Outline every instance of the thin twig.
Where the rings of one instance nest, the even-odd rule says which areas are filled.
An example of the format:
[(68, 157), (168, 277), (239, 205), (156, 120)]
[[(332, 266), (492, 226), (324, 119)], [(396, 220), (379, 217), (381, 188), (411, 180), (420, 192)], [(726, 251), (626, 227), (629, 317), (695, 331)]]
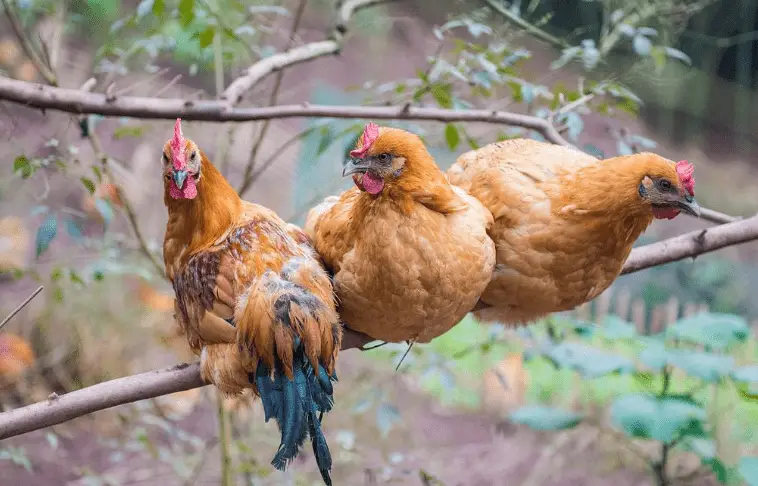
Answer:
[(561, 49), (565, 49), (571, 46), (563, 40), (551, 35), (538, 27), (530, 23), (522, 17), (511, 12), (495, 0), (484, 0), (485, 3), (492, 9), (501, 15), (510, 22), (519, 27), (538, 39), (546, 42), (556, 48)]
[(41, 74), (48, 84), (54, 86), (58, 86), (57, 78), (49, 66), (43, 61), (31, 40), (27, 35), (23, 26), (16, 15), (10, 0), (1, 0), (7, 18), (22, 48), (37, 70)]
[(341, 47), (341, 42), (347, 30), (347, 24), (354, 13), (363, 8), (382, 2), (387, 0), (348, 0), (342, 4), (337, 25), (331, 34), (331, 39), (306, 44), (262, 59), (248, 68), (244, 74), (233, 81), (227, 88), (222, 98), (232, 105), (239, 103), (245, 93), (267, 76), (284, 68), (316, 59), (320, 57), (337, 54)]
[[(253, 171), (259, 150), (270, 126), (271, 120), (269, 119), (264, 121), (256, 141), (253, 146), (246, 166), (243, 175), (242, 182), (238, 190), (238, 194), (243, 195), (256, 180), (253, 176)], [(300, 26), (304, 11), (308, 0), (299, 0), (299, 2), (288, 38), (285, 51), (289, 51), (292, 46), (297, 32)], [(276, 74), (274, 85), (269, 99), (268, 106), (274, 106), (277, 102), (279, 91), (281, 87), (285, 71), (281, 68)]]
[(217, 403), (217, 412), (219, 431), (218, 433), (221, 464), (221, 486), (232, 486), (233, 483), (231, 454), (229, 449), (230, 445), (228, 422), (229, 416), (224, 404), (224, 400), (221, 392), (216, 389)]
[(43, 290), (43, 286), (40, 286), (7, 316), (0, 324), (0, 330), (17, 314), (27, 305), (31, 302), (31, 300), (39, 294)]

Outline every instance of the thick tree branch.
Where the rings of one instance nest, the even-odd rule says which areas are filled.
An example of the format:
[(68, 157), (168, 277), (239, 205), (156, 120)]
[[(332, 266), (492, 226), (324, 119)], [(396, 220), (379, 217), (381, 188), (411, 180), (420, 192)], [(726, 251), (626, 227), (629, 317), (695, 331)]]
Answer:
[[(102, 383), (24, 407), (0, 414), (0, 440), (58, 424), (93, 412), (128, 403), (207, 385), (200, 378), (199, 363), (178, 365), (167, 369), (148, 372)], [(621, 272), (624, 274), (710, 252), (729, 246), (758, 239), (758, 215), (747, 219), (683, 235), (634, 249)], [(364, 334), (346, 330), (342, 345), (342, 350), (358, 348), (372, 340)]]

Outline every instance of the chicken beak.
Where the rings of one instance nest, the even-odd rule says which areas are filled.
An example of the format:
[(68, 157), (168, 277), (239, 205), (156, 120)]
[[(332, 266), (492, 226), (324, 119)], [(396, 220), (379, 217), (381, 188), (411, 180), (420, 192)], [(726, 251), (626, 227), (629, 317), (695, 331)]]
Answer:
[(173, 173), (173, 179), (177, 187), (180, 191), (183, 187), (188, 174), (186, 170), (175, 170)]
[(701, 214), (701, 208), (695, 200), (693, 196), (686, 195), (680, 199), (677, 205), (680, 209), (696, 217), (700, 218)]
[(349, 159), (343, 168), (342, 175), (344, 177), (352, 174), (359, 173), (365, 173), (371, 166), (370, 159)]

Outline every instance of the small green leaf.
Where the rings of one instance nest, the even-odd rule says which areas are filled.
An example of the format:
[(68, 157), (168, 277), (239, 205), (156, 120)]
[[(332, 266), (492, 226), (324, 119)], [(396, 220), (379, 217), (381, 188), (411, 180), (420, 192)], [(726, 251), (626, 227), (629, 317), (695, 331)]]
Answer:
[(57, 286), (53, 289), (53, 295), (52, 295), (54, 300), (59, 303), (63, 301), (64, 299), (64, 295), (63, 290), (61, 287)]
[(681, 398), (664, 397), (660, 398), (652, 395), (644, 394), (630, 394), (616, 400), (611, 407), (611, 419), (614, 424), (619, 427), (630, 437), (636, 437), (656, 440), (666, 443), (670, 443), (680, 437), (685, 436), (704, 436), (702, 423), (706, 418), (706, 411), (698, 406)]
[(137, 138), (142, 136), (145, 130), (145, 126), (140, 125), (134, 126), (125, 125), (119, 127), (114, 130), (113, 135), (114, 139), (118, 140), (129, 137)]
[(194, 8), (194, 0), (180, 0), (178, 6), (180, 23), (181, 23), (183, 27), (187, 27), (193, 21), (195, 17)]
[(50, 214), (42, 223), (37, 230), (36, 239), (36, 257), (39, 258), (48, 248), (50, 244), (57, 234), (57, 216), (54, 214)]
[(448, 146), (451, 151), (454, 151), (460, 143), (460, 136), (458, 130), (454, 124), (450, 123), (446, 125), (445, 132), (445, 138)]
[(705, 346), (713, 349), (722, 350), (732, 345), (747, 339), (749, 335), (749, 328), (746, 320), (739, 316), (729, 314), (713, 313), (702, 313), (679, 320), (666, 330), (669, 337)]
[(102, 182), (103, 177), (102, 176), (102, 172), (100, 168), (98, 166), (94, 165), (90, 166), (98, 181), (98, 182)]
[(199, 43), (202, 48), (205, 48), (211, 45), (216, 32), (215, 30), (215, 26), (209, 25), (206, 29), (201, 32), (198, 37)]
[(581, 415), (569, 411), (543, 406), (524, 406), (511, 413), (510, 417), (513, 422), (526, 425), (531, 428), (537, 430), (548, 430), (552, 431), (572, 428), (578, 425), (582, 419)]
[(715, 382), (730, 374), (734, 366), (734, 358), (730, 356), (725, 356), (709, 353), (685, 350), (670, 350), (671, 364), (681, 369), (691, 376), (696, 377), (708, 382)]
[(636, 327), (633, 324), (626, 321), (615, 315), (607, 315), (600, 324), (601, 334), (608, 339), (614, 340), (621, 339), (627, 339), (635, 337), (637, 333)]
[(152, 12), (154, 16), (158, 17), (162, 17), (164, 15), (165, 7), (165, 1), (163, 0), (154, 0), (152, 8)]
[(97, 210), (103, 218), (104, 224), (107, 227), (111, 221), (114, 215), (113, 208), (109, 201), (104, 199), (98, 198), (95, 201), (95, 205)]
[(85, 177), (81, 177), (80, 179), (82, 183), (85, 187), (91, 196), (95, 191), (95, 186), (94, 182), (90, 179)]
[(59, 443), (57, 435), (51, 432), (46, 433), (46, 438), (48, 443), (52, 449), (57, 449), (58, 447), (58, 443)]
[(83, 286), (85, 286), (85, 283), (81, 277), (76, 271), (70, 269), (69, 273), (69, 277), (71, 282), (78, 285)]
[(13, 173), (20, 172), (22, 179), (28, 179), (33, 174), (34, 170), (30, 160), (24, 155), (20, 155), (15, 158), (13, 166)]
[(398, 409), (393, 405), (386, 403), (381, 403), (377, 408), (377, 416), (376, 414), (377, 427), (382, 437), (386, 437), (393, 426), (401, 420), (401, 417)]
[(56, 267), (52, 270), (51, 275), (50, 277), (52, 282), (53, 282), (59, 281), (63, 274), (61, 269)]
[(449, 84), (435, 84), (431, 86), (431, 93), (433, 97), (439, 106), (446, 109), (453, 109), (453, 100), (451, 92), (452, 86)]
[(83, 232), (78, 222), (71, 217), (65, 217), (64, 222), (66, 231), (72, 239), (78, 242), (82, 241), (84, 237)]
[(740, 475), (749, 486), (758, 486), (758, 457), (752, 456), (744, 457), (739, 461), (738, 470)]

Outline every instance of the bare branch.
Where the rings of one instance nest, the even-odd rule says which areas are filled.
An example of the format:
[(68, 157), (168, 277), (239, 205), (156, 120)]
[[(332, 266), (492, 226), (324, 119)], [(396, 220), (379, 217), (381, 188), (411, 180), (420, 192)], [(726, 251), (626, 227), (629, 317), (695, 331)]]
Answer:
[(332, 39), (309, 43), (265, 58), (252, 65), (244, 74), (233, 81), (227, 88), (222, 96), (222, 100), (226, 101), (231, 105), (235, 105), (240, 102), (245, 93), (267, 76), (284, 68), (329, 55), (337, 54), (341, 47), (341, 41), (346, 31), (346, 24), (355, 12), (363, 8), (379, 3), (385, 0), (349, 0), (340, 7), (340, 19), (332, 34)]
[(5, 318), (0, 323), (0, 330), (16, 315), (27, 305), (43, 290), (43, 286), (40, 286), (29, 296), (20, 304)]
[[(0, 414), (0, 440), (58, 424), (97, 411), (124, 404), (199, 387), (206, 385), (200, 377), (199, 363), (178, 365), (167, 369), (154, 371), (109, 381), (24, 407)], [(624, 267), (623, 274), (635, 272), (647, 268), (714, 251), (725, 247), (758, 239), (758, 215), (747, 219), (691, 233), (634, 249)], [(341, 350), (358, 348), (373, 340), (364, 334), (345, 329)]]
[(708, 253), (726, 247), (751, 241), (758, 240), (758, 215), (750, 218), (697, 231), (690, 232), (679, 236), (634, 249), (623, 267), (622, 274), (630, 273), (671, 262)]
[(99, 93), (88, 93), (73, 89), (57, 88), (0, 77), (0, 99), (40, 109), (50, 109), (79, 114), (97, 114), (116, 117), (124, 116), (147, 119), (176, 119), (216, 122), (234, 121), (239, 122), (271, 119), (324, 117), (331, 118), (423, 120), (445, 122), (477, 122), (519, 126), (539, 132), (550, 142), (566, 146), (571, 146), (546, 119), (509, 112), (478, 109), (460, 110), (406, 106), (391, 106), (385, 107), (314, 105), (306, 104), (265, 107), (235, 108), (223, 101), (209, 100), (162, 99), (145, 97), (112, 97)]

